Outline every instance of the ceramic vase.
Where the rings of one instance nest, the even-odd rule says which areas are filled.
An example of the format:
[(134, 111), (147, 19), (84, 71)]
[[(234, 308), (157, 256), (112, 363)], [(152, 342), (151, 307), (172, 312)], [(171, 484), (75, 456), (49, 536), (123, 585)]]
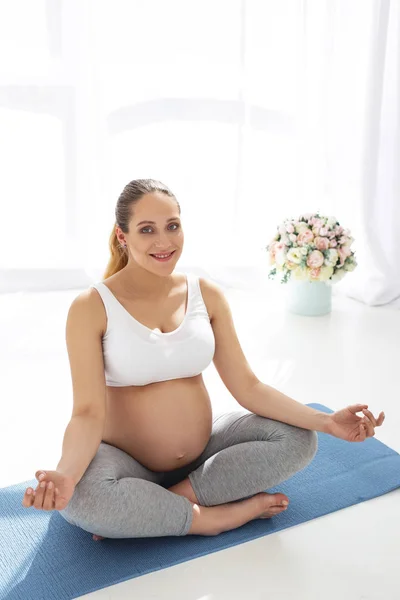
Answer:
[(325, 282), (315, 281), (311, 282), (307, 281), (299, 281), (290, 279), (286, 285), (287, 289), (286, 306), (288, 311), (299, 315), (310, 316), (318, 316), (325, 315), (331, 312), (332, 304), (332, 286)]

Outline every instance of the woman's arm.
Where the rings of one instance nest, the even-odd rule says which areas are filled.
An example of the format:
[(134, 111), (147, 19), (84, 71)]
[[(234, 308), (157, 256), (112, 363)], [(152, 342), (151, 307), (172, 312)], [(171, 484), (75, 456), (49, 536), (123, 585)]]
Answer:
[(66, 428), (64, 435), (62, 447), (62, 456), (56, 468), (57, 471), (73, 478), (75, 485), (79, 482), (93, 458), (96, 454), (102, 440), (102, 436), (104, 428), (104, 421), (96, 416), (86, 415), (75, 415), (71, 419)]
[(326, 432), (329, 415), (306, 406), (292, 399), (270, 386), (260, 382), (252, 370), (244, 354), (238, 339), (233, 321), (232, 313), (228, 302), (219, 286), (208, 280), (200, 278), (201, 288), (211, 319), (216, 345), (213, 362), (222, 380), (227, 388), (240, 405), (254, 413), (303, 428)]
[(240, 402), (243, 407), (256, 414), (306, 429), (314, 430), (328, 433), (329, 415), (325, 413), (304, 405), (287, 396), (276, 389), (259, 381), (247, 389)]

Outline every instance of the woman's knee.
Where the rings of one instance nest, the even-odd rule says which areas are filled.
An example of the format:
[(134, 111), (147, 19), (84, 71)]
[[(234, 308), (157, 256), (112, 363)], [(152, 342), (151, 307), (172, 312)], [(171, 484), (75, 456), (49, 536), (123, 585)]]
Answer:
[(281, 456), (286, 455), (291, 463), (298, 463), (298, 467), (302, 468), (312, 461), (318, 449), (318, 436), (316, 431), (302, 428), (282, 422), (276, 422), (273, 436), (267, 440), (279, 444), (284, 451)]
[(85, 486), (85, 474), (75, 488), (73, 495), (65, 508), (60, 513), (69, 523), (78, 524), (83, 518), (87, 517), (87, 514), (93, 511), (93, 498), (95, 494), (99, 492), (93, 484), (90, 486)]
[(291, 434), (288, 437), (288, 442), (294, 454), (299, 458), (301, 465), (305, 466), (311, 462), (317, 453), (318, 447), (318, 436), (316, 431), (292, 426)]

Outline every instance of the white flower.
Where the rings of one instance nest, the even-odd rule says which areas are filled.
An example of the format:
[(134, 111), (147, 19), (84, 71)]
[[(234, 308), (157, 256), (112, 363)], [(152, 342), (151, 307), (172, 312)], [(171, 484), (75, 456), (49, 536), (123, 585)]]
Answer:
[(354, 242), (354, 238), (350, 236), (351, 237), (347, 237), (343, 236), (344, 238), (343, 248), (344, 247), (350, 247), (353, 242)]
[(296, 224), (295, 225), (295, 232), (299, 234), (306, 230), (309, 230), (309, 226), (304, 222), (300, 222)]
[(338, 269), (332, 276), (332, 282), (335, 283), (339, 282), (345, 275), (347, 273), (342, 269)]
[(335, 249), (329, 249), (327, 258), (325, 258), (324, 264), (327, 266), (335, 266), (339, 258), (339, 254), (337, 250)]
[(332, 276), (333, 272), (333, 267), (331, 266), (322, 266), (320, 272), (320, 274), (318, 278), (319, 281), (326, 281)]
[(292, 248), (288, 251), (287, 255), (287, 259), (291, 262), (298, 264), (300, 264), (302, 260), (302, 255), (301, 248)]
[(281, 242), (288, 246), (290, 243), (289, 237), (286, 232), (282, 234), (281, 235), (280, 242)]
[(344, 270), (350, 272), (354, 271), (355, 267), (356, 269), (356, 264), (355, 264), (351, 261), (345, 261), (344, 266)]
[(326, 223), (326, 227), (330, 228), (331, 229), (335, 226), (337, 221), (336, 217), (332, 216), (329, 216)]
[(281, 267), (285, 264), (286, 260), (287, 253), (286, 252), (284, 249), (280, 249), (276, 251), (275, 259), (276, 265), (279, 267)]
[(298, 267), (292, 271), (292, 275), (296, 281), (305, 281), (309, 279), (309, 272), (308, 274), (309, 269), (305, 268)]

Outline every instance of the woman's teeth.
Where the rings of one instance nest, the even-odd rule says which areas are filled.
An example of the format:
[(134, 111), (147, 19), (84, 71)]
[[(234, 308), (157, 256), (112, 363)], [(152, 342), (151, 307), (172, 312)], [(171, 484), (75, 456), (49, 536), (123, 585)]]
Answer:
[(169, 259), (174, 253), (176, 251), (174, 251), (168, 254), (154, 254), (150, 255), (152, 256), (157, 260), (161, 261), (165, 261)]

